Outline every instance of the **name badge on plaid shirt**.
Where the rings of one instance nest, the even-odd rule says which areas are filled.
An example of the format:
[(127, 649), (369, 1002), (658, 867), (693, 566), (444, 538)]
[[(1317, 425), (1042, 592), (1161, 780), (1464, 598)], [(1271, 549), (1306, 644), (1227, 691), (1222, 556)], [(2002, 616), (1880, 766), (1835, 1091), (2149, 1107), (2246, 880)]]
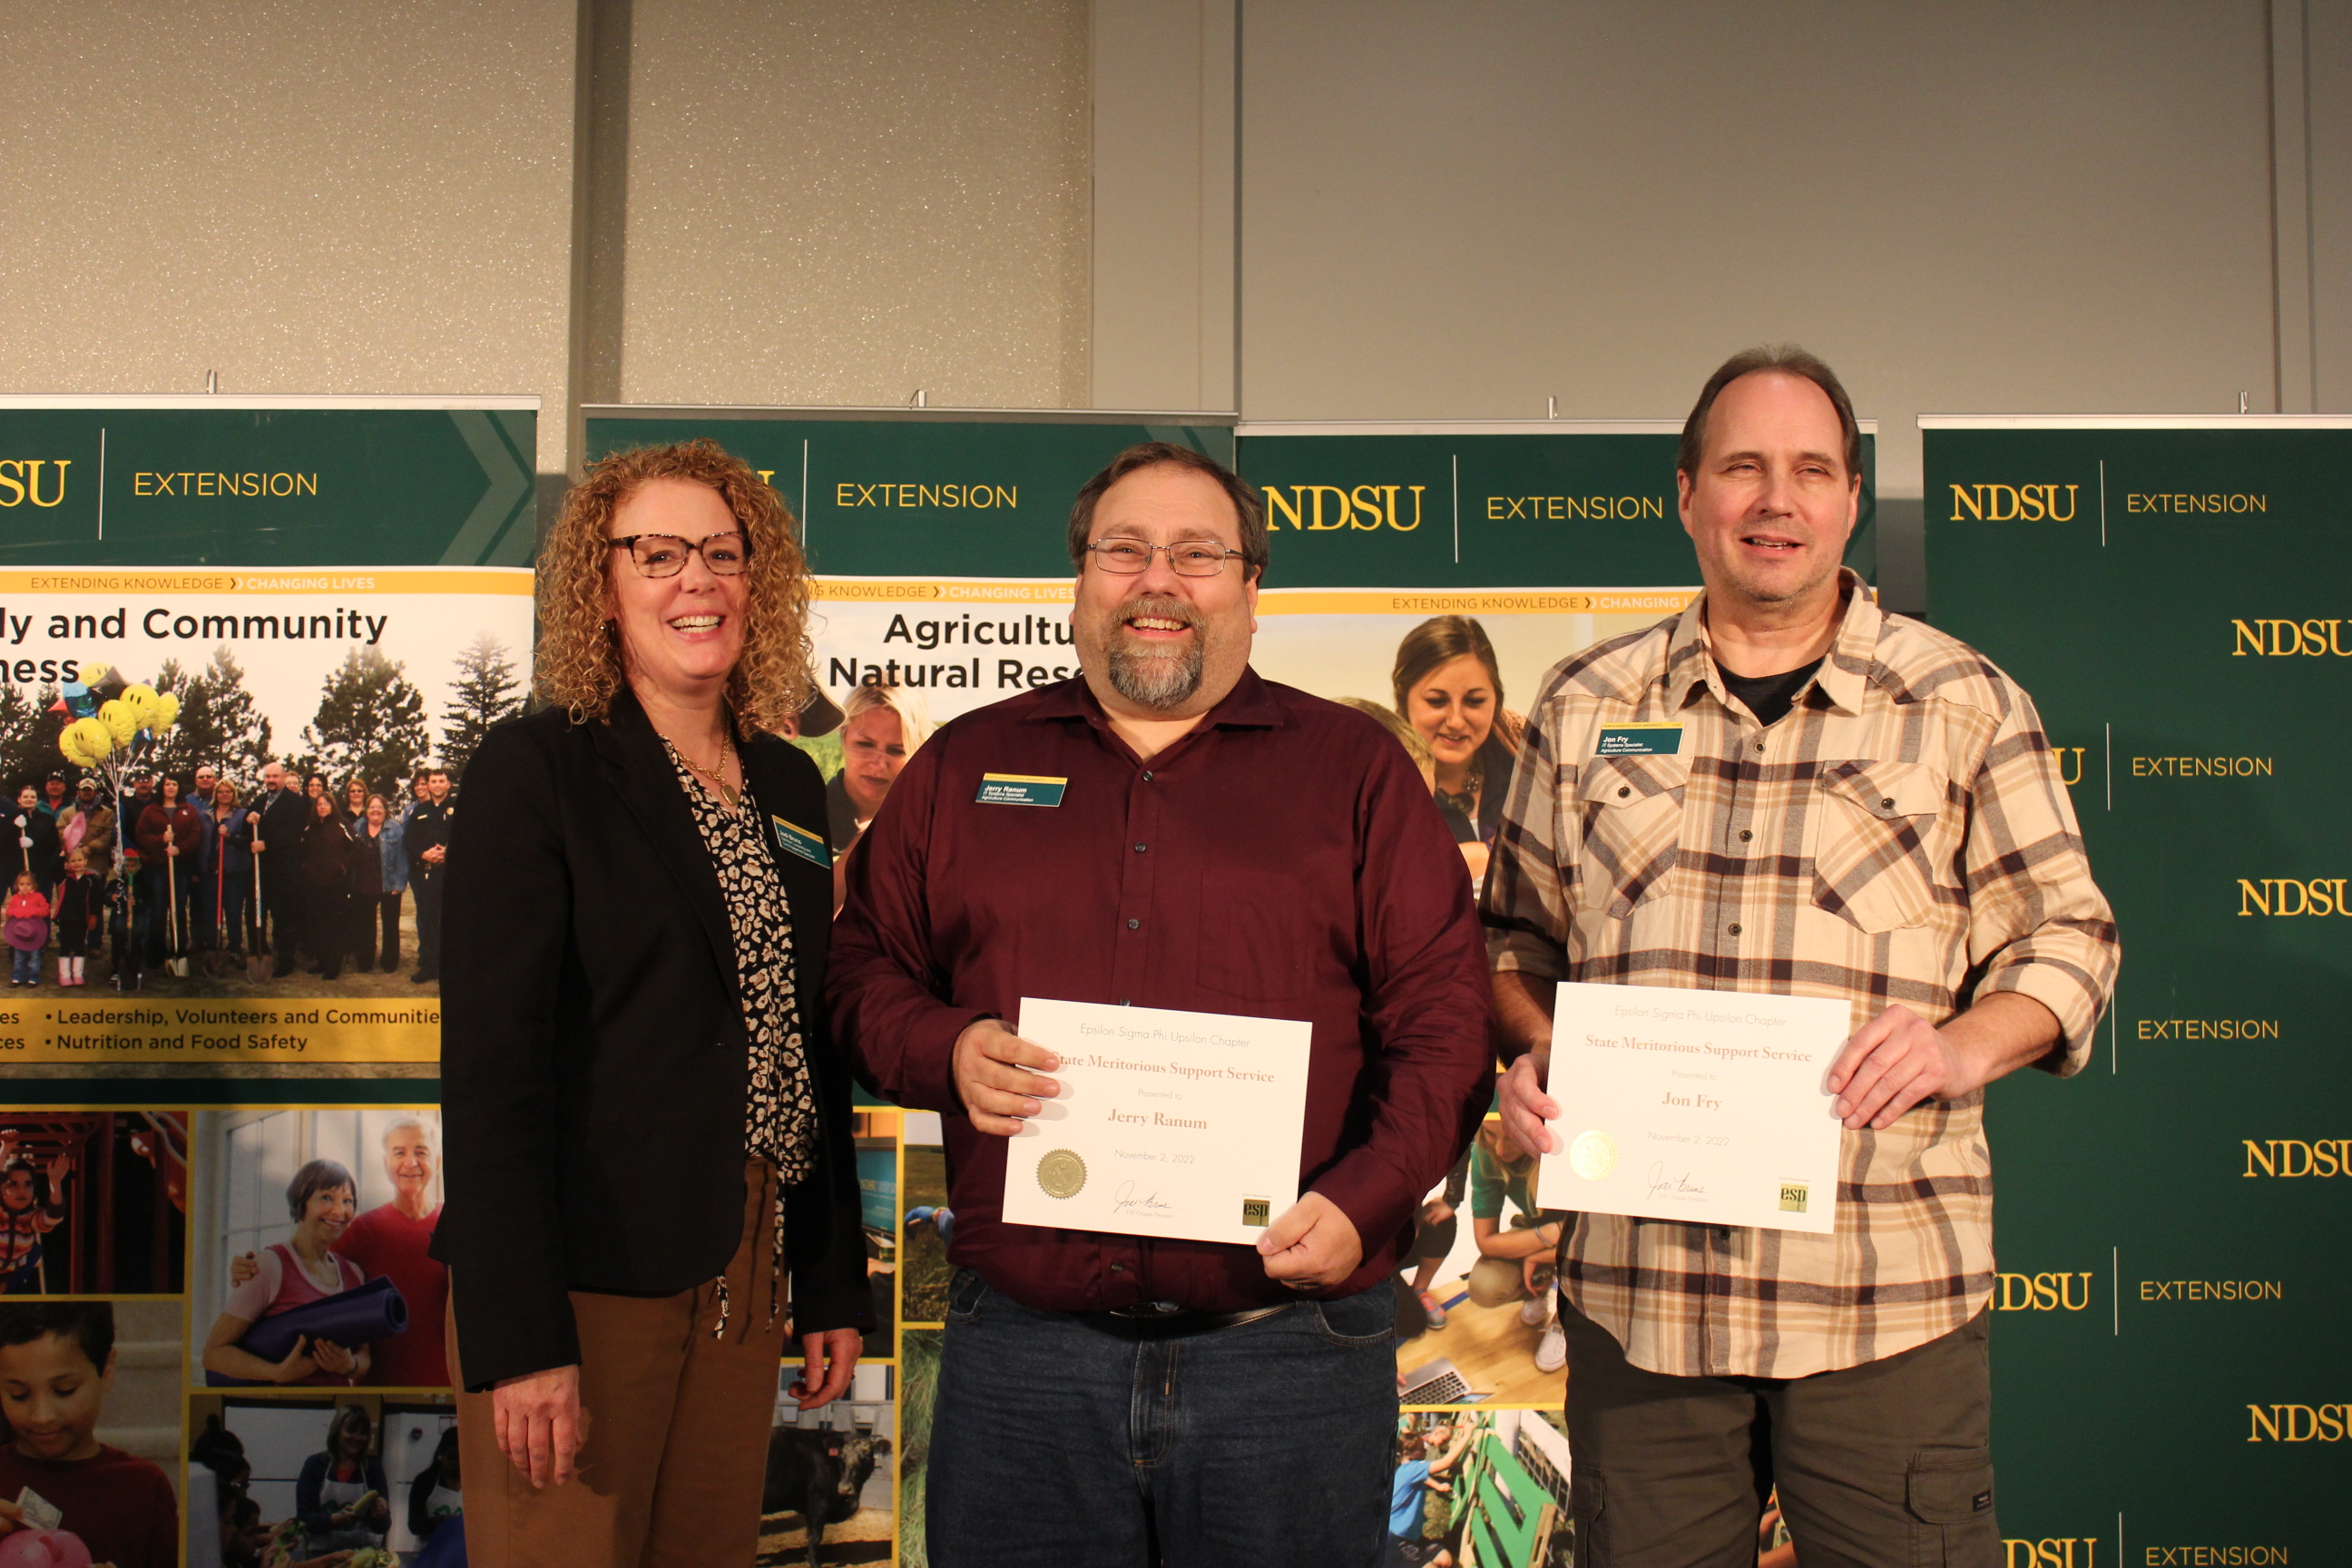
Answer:
[(1635, 722), (1603, 726), (1599, 734), (1594, 755), (1601, 757), (1625, 756), (1680, 755), (1684, 745), (1684, 725), (1679, 722)]

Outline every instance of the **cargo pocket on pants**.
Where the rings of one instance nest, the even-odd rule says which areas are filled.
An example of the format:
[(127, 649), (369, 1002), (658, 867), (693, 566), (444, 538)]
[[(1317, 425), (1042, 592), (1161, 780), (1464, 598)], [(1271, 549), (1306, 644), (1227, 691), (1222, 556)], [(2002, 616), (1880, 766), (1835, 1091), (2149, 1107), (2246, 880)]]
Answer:
[(1608, 1568), (1612, 1559), (1606, 1542), (1604, 1477), (1580, 1464), (1572, 1468), (1570, 1482), (1570, 1513), (1574, 1535), (1571, 1561), (1582, 1568)]
[(1912, 1518), (1913, 1563), (1916, 1568), (1975, 1568), (2000, 1562), (2001, 1548), (1993, 1503), (1993, 1472), (1989, 1447), (1921, 1449), (1912, 1459), (1906, 1484), (1906, 1503)]

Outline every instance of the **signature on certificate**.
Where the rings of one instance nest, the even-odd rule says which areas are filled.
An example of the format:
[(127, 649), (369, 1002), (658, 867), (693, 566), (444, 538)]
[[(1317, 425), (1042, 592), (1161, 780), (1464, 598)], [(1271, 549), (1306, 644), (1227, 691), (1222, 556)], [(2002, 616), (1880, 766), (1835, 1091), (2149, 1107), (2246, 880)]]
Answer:
[(1653, 1164), (1648, 1173), (1648, 1194), (1654, 1197), (1663, 1194), (1677, 1196), (1704, 1196), (1707, 1189), (1690, 1182), (1687, 1173), (1675, 1176), (1665, 1174), (1663, 1161)]
[(1115, 1214), (1134, 1214), (1150, 1217), (1166, 1217), (1173, 1213), (1172, 1208), (1161, 1201), (1156, 1194), (1141, 1196), (1135, 1195), (1136, 1182), (1130, 1180), (1120, 1184), (1115, 1195), (1113, 1208)]

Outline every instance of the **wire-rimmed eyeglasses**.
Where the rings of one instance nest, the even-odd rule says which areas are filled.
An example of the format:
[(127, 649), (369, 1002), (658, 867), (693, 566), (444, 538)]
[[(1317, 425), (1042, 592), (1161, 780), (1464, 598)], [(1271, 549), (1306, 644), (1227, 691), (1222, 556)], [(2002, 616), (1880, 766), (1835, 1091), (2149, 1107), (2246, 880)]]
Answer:
[(1127, 538), (1108, 538), (1087, 545), (1101, 570), (1116, 574), (1139, 574), (1148, 570), (1154, 552), (1166, 554), (1171, 569), (1180, 576), (1204, 577), (1218, 574), (1227, 558), (1243, 556), (1244, 552), (1226, 547), (1214, 541), (1184, 541), (1164, 545)]

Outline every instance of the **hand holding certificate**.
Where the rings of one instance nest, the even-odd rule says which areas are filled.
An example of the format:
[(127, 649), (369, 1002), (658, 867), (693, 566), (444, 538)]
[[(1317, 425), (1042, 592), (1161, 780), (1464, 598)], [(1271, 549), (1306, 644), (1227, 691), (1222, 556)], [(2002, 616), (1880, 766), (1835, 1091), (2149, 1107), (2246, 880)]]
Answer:
[(1629, 985), (1564, 984), (1558, 986), (1548, 1090), (1562, 1112), (1551, 1125), (1557, 1150), (1542, 1156), (1538, 1191), (1546, 1207), (1709, 1224), (1830, 1233), (1833, 1230), (1842, 1131), (1823, 1080), (1849, 1034), (1850, 1009), (1844, 1001)]
[(1024, 998), (1017, 1033), (1058, 1058), (1058, 1095), (1040, 1102), (1008, 1144), (1003, 1216), (1008, 1223), (1252, 1245), (1297, 1197), (1311, 1027), (1304, 1022)]

